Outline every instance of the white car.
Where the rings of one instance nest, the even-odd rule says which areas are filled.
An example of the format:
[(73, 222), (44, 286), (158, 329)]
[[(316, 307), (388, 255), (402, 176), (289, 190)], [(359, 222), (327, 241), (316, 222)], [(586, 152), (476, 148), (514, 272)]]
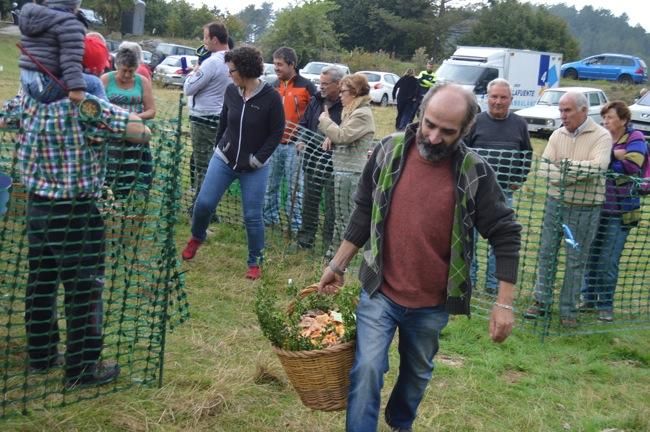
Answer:
[[(189, 55), (174, 55), (170, 56), (167, 56), (160, 64), (155, 67), (153, 75), (153, 80), (159, 82), (164, 86), (173, 85), (182, 87), (187, 76), (198, 62), (198, 57)], [(183, 58), (185, 58), (185, 70), (183, 67)]]
[(350, 74), (350, 70), (348, 66), (343, 64), (330, 63), (324, 62), (308, 62), (304, 68), (300, 69), (300, 75), (308, 79), (313, 82), (316, 86), (318, 91), (320, 88), (320, 74), (323, 68), (327, 66), (335, 66), (342, 70), (345, 76), (346, 75)]
[(523, 117), (526, 121), (528, 125), (528, 129), (531, 134), (542, 134), (546, 135), (551, 133), (562, 126), (559, 109), (559, 100), (566, 92), (573, 91), (584, 93), (588, 102), (588, 116), (592, 118), (596, 123), (600, 124), (602, 120), (600, 113), (602, 107), (608, 102), (608, 98), (602, 90), (596, 88), (582, 87), (559, 87), (545, 90), (534, 106), (515, 111), (516, 114)]
[(642, 97), (635, 101), (635, 103), (629, 106), (631, 113), (631, 123), (632, 127), (642, 132), (646, 136), (646, 141), (650, 142), (650, 92), (646, 92)]
[(276, 74), (274, 65), (270, 63), (264, 63), (263, 73), (260, 77), (260, 79), (272, 85), (277, 81), (277, 74)]
[(392, 73), (376, 71), (360, 71), (357, 73), (365, 75), (368, 80), (370, 87), (370, 93), (371, 101), (385, 107), (389, 104), (395, 104), (396, 100), (392, 96), (394, 86), (399, 79), (397, 75)]

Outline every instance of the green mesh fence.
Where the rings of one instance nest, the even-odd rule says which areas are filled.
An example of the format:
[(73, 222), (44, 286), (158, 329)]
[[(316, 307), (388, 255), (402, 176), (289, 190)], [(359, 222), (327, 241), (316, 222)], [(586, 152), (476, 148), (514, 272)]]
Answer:
[[(604, 222), (600, 220), (605, 180), (638, 183), (640, 181), (565, 163), (558, 166), (541, 161), (537, 155), (510, 151), (478, 150), (493, 166), (522, 227), (521, 255), (516, 297), (517, 329), (541, 335), (590, 333), (650, 327), (650, 295), (643, 282), (648, 275), (648, 259), (644, 253), (650, 220), (650, 208), (642, 197), (639, 224), (630, 228), (618, 262), (619, 271), (613, 286), (603, 274), (611, 271), (613, 242), (601, 235), (596, 237), (599, 227), (609, 220), (619, 220), (603, 213)], [(299, 249), (311, 249), (316, 260), (329, 255), (341, 240), (335, 227), (344, 228), (353, 205), (352, 196), (368, 151), (375, 143), (363, 144), (350, 158), (349, 148), (335, 148), (330, 155), (320, 150), (324, 136), (290, 123), (286, 129), (290, 142), (299, 143), (295, 165), (297, 170), (283, 175), (279, 210), (280, 222), (267, 230), (273, 243), (289, 252)], [(474, 279), (473, 314), (487, 318), (496, 297), (488, 270), (488, 244), (478, 235)], [(242, 221), (238, 187), (235, 183), (217, 210), (220, 222), (241, 225)], [(562, 326), (560, 320), (564, 316), (576, 317), (578, 324), (576, 328)], [(541, 312), (533, 317), (526, 312), (537, 301), (543, 305)], [(302, 222), (299, 230), (292, 230), (291, 222), (298, 211)], [(601, 310), (611, 310), (613, 321), (601, 319)], [(637, 187), (630, 187), (627, 195), (636, 196)], [(190, 205), (187, 192), (184, 196), (186, 206)], [(185, 165), (185, 174), (189, 177), (189, 165)], [(625, 198), (620, 190), (618, 198)], [(295, 189), (291, 183), (300, 185)]]
[[(153, 135), (147, 146), (128, 145), (121, 141), (107, 143), (107, 174), (101, 197), (68, 201), (43, 199), (27, 193), (18, 171), (18, 141), (21, 112), (9, 118), (8, 127), (0, 130), (0, 171), (10, 176), (12, 182), (7, 210), (0, 218), (0, 362), (2, 394), (0, 417), (32, 408), (59, 406), (128, 388), (136, 384), (161, 383), (166, 330), (188, 319), (188, 306), (174, 240), (174, 228), (179, 215), (182, 144), (180, 123), (182, 108), (179, 103), (178, 111), (169, 113), (171, 120), (157, 120), (150, 123)], [(110, 370), (116, 363), (121, 370), (118, 379), (104, 386), (96, 386), (96, 378)]]
[[(265, 205), (265, 222), (270, 239), (279, 242), (288, 241), (289, 249), (299, 248), (313, 250), (315, 254), (328, 255), (332, 253), (332, 244), (338, 245), (352, 208), (351, 198), (369, 151), (377, 141), (355, 146), (339, 146), (329, 153), (321, 149), (325, 136), (287, 121), (285, 139), (297, 148), (293, 169), (282, 169), (280, 173), (270, 173), (269, 185), (274, 174), (279, 178), (279, 196), (274, 199), (268, 187)], [(202, 176), (207, 168), (206, 164), (195, 164), (191, 156), (193, 152), (187, 137), (182, 182), (183, 191), (181, 208), (186, 210), (187, 220), (191, 220), (191, 209), (196, 190), (194, 185), (197, 176)], [(238, 182), (234, 182), (219, 203), (213, 222), (242, 224), (241, 196)], [(272, 157), (277, 159), (281, 153), (277, 151)], [(276, 214), (269, 218), (269, 209)], [(334, 206), (335, 201), (346, 205)], [(278, 221), (268, 222), (276, 217)], [(334, 170), (335, 163), (338, 169)]]

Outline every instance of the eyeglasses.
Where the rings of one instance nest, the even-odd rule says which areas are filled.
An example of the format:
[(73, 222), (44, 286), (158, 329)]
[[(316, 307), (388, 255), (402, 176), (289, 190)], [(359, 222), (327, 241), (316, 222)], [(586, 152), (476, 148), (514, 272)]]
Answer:
[(232, 74), (235, 72), (237, 72), (237, 69), (229, 69), (229, 73)]

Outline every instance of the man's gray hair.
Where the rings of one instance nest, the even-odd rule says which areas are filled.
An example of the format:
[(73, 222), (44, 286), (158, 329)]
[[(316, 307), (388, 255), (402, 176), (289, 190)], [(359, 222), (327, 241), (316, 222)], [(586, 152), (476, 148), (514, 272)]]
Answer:
[(493, 86), (499, 86), (506, 87), (511, 95), (512, 95), (512, 88), (510, 84), (506, 79), (502, 78), (496, 78), (494, 79), (488, 83), (487, 88), (488, 93)]
[(476, 101), (474, 94), (466, 90), (462, 87), (456, 84), (450, 83), (441, 83), (431, 88), (425, 95), (420, 106), (421, 117), (424, 118), (424, 113), (429, 102), (436, 93), (446, 88), (450, 88), (455, 90), (463, 96), (466, 102), (466, 113), (461, 125), (461, 137), (466, 135), (474, 122), (476, 115), (479, 111), (479, 107)]
[(584, 93), (573, 91), (569, 91), (562, 96), (562, 98), (568, 98), (574, 101), (577, 110), (580, 111), (588, 109), (589, 104), (587, 99)]
[(331, 78), (333, 82), (339, 82), (344, 77), (345, 73), (339, 68), (335, 66), (331, 65), (325, 67), (321, 70), (321, 74), (322, 74), (326, 75)]

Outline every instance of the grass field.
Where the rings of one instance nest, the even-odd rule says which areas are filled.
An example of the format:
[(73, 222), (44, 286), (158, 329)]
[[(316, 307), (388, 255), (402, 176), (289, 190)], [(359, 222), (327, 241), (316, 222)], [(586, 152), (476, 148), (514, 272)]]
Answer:
[[(244, 279), (246, 249), (243, 230), (219, 224), (194, 261), (184, 264), (192, 318), (167, 336), (163, 388), (140, 387), (63, 407), (47, 410), (34, 409), (30, 414), (0, 420), (0, 431), (121, 431), (330, 432), (344, 430), (344, 413), (315, 412), (303, 407), (290, 386), (280, 365), (260, 331), (253, 309), (256, 288), (262, 283), (270, 284), (283, 292), (290, 277), (297, 286), (305, 286), (318, 279), (321, 261), (310, 255), (291, 252), (278, 233), (271, 235), (263, 281), (251, 282)], [(459, 317), (452, 320), (443, 333), (437, 367), (414, 426), (414, 431), (490, 431), (583, 431), (587, 432), (650, 431), (650, 330), (551, 338), (542, 343), (538, 336), (520, 330), (521, 322), (506, 343), (497, 346), (489, 341), (485, 319)], [(0, 41), (0, 98), (11, 97), (17, 87), (17, 77), (15, 40), (3, 37)], [(394, 108), (377, 108), (375, 112), (379, 136), (392, 132)], [(179, 91), (155, 89), (159, 108), (173, 112)], [(391, 365), (383, 395), (384, 402), (394, 380), (398, 362), (396, 351), (391, 350)], [(177, 228), (177, 245), (181, 247), (189, 234), (189, 226), (183, 221)], [(622, 89), (612, 86), (611, 91), (619, 91), (628, 100), (635, 89)], [(535, 140), (535, 153), (541, 153), (545, 141)], [(380, 432), (389, 430), (382, 424)]]

